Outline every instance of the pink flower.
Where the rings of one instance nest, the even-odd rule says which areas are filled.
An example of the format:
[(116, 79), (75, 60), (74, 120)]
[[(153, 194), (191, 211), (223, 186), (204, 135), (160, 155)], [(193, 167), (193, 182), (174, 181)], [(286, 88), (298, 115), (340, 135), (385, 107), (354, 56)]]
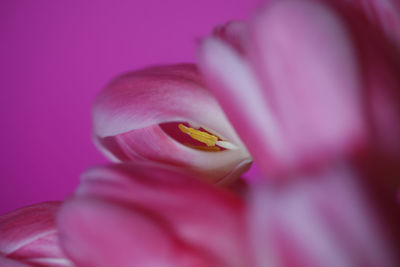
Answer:
[(41, 267), (50, 266), (74, 266), (69, 260), (65, 258), (58, 245), (58, 232), (55, 225), (55, 216), (60, 206), (60, 203), (54, 202), (48, 202), (26, 207), (0, 216), (0, 266), (5, 267), (12, 267), (35, 266)]
[(289, 183), (279, 184), (272, 183), (253, 186), (244, 198), (190, 176), (181, 170), (146, 164), (127, 164), (93, 168), (83, 175), (82, 182), (73, 198), (64, 204), (58, 218), (61, 245), (70, 259), (78, 266), (116, 266), (211, 267), (276, 266), (317, 267), (321, 266), (360, 267), (370, 266), (383, 267), (398, 266), (391, 232), (387, 231), (378, 213), (373, 212), (372, 204), (360, 187), (358, 174), (347, 166), (336, 166), (317, 174), (297, 178)]
[[(397, 252), (400, 247), (399, 208), (396, 204), (396, 189), (398, 185), (400, 149), (399, 103), (400, 83), (397, 52), (398, 28), (391, 32), (390, 25), (398, 25), (398, 17), (377, 1), (287, 1), (274, 1), (261, 9), (248, 24), (234, 23), (216, 29), (214, 35), (203, 42), (199, 56), (201, 69), (220, 104), (205, 87), (194, 65), (154, 67), (120, 77), (109, 85), (97, 98), (94, 108), (94, 138), (99, 148), (112, 158), (126, 163), (91, 169), (83, 175), (81, 184), (75, 194), (63, 206), (58, 215), (60, 245), (67, 256), (76, 266), (93, 267), (111, 266), (216, 267), (281, 267), (326, 267), (394, 267), (400, 264)], [(227, 184), (245, 170), (250, 160), (247, 148), (263, 171), (263, 180), (244, 189), (241, 194), (206, 183), (204, 179)], [(3, 261), (14, 259), (5, 249)], [(225, 117), (225, 112), (241, 139), (236, 134)], [(364, 7), (375, 13), (364, 13)]]
[(339, 159), (377, 154), (397, 165), (400, 158), (400, 104), (400, 62), (398, 58), (400, 22), (397, 2), (388, 0), (344, 1), (273, 1), (265, 6), (246, 24), (232, 23), (216, 30), (215, 34), (203, 41), (199, 55), (200, 67), (220, 104), (253, 157), (267, 175), (281, 175), (307, 168), (317, 168)]
[(225, 116), (212, 94), (205, 86), (194, 64), (183, 64), (177, 65), (148, 68), (121, 76), (113, 81), (98, 95), (93, 108), (94, 130), (94, 140), (98, 147), (108, 156), (115, 161), (129, 162), (134, 161), (150, 161), (180, 167), (204, 176), (206, 179), (221, 183), (228, 183), (248, 169), (251, 158)]
[[(391, 162), (398, 163), (399, 132), (398, 121), (399, 97), (398, 62), (394, 59), (397, 53), (393, 48), (397, 37), (387, 25), (397, 25), (397, 16), (383, 16), (385, 6), (376, 5), (374, 20), (366, 16), (358, 2), (326, 4), (314, 1), (276, 1), (260, 10), (248, 24), (234, 23), (216, 29), (214, 36), (204, 41), (200, 53), (200, 66), (219, 102), (245, 144), (266, 175), (275, 177), (284, 175), (290, 179), (251, 186), (243, 198), (203, 183), (182, 172), (196, 168), (207, 174), (206, 165), (188, 162), (186, 156), (179, 157), (184, 146), (176, 141), (171, 149), (166, 147), (172, 139), (160, 130), (160, 123), (182, 121), (198, 125), (219, 137), (224, 135), (233, 144), (244, 151), (244, 147), (229, 126), (228, 135), (214, 117), (199, 111), (214, 110), (211, 114), (223, 114), (207, 90), (189, 87), (185, 65), (152, 69), (136, 73), (112, 84), (99, 97), (95, 107), (95, 133), (101, 147), (124, 162), (138, 158), (185, 167), (179, 171), (150, 165), (122, 165), (89, 171), (84, 177), (75, 197), (64, 206), (59, 219), (63, 247), (76, 264), (87, 266), (128, 266), (133, 263), (139, 266), (395, 266), (399, 262), (394, 253), (398, 247), (398, 233), (392, 225), (399, 220), (393, 205), (395, 196), (391, 180), (399, 171)], [(202, 157), (220, 157), (218, 153), (202, 152)], [(152, 139), (156, 128), (163, 138)], [(393, 172), (383, 173), (383, 166), (393, 168)], [(388, 199), (382, 198), (382, 192), (389, 192)], [(207, 93), (206, 101), (197, 92)], [(386, 176), (377, 182), (377, 174)], [(386, 25), (385, 30), (379, 30), (378, 25)], [(377, 193), (377, 197), (370, 197), (370, 191)], [(391, 160), (384, 166), (382, 158)], [(175, 85), (173, 92), (165, 89)], [(109, 126), (109, 133), (101, 132)], [(197, 109), (193, 103), (201, 103)], [(199, 152), (188, 150), (190, 154)]]
[[(224, 111), (254, 159), (268, 178), (289, 178), (281, 183), (291, 184), (291, 180), (306, 176), (319, 176), (314, 182), (316, 187), (319, 180), (328, 175), (343, 182), (356, 181), (357, 187), (370, 196), (360, 202), (374, 212), (373, 216), (384, 222), (379, 231), (386, 231), (392, 240), (380, 243), (394, 247), (393, 252), (399, 249), (399, 207), (396, 203), (396, 190), (399, 186), (400, 163), (400, 63), (398, 53), (400, 45), (400, 9), (397, 1), (304, 1), (272, 1), (259, 10), (247, 24), (236, 22), (217, 28), (212, 36), (204, 40), (199, 51), (200, 68)], [(349, 197), (332, 196), (332, 205), (337, 210), (341, 208), (348, 227), (353, 224), (355, 234), (360, 235), (365, 224), (351, 215), (356, 213)], [(280, 208), (276, 197), (267, 197), (278, 212), (285, 213), (285, 204)], [(336, 264), (333, 266), (369, 266), (361, 257), (351, 264)], [(259, 224), (271, 234), (280, 236), (271, 224)], [(330, 171), (346, 161), (350, 171)], [(288, 241), (289, 247), (296, 253), (302, 251), (295, 241)], [(269, 209), (265, 209), (259, 216), (275, 220)], [(388, 263), (368, 263), (379, 266), (399, 265), (398, 259)], [(297, 194), (283, 185), (281, 189), (289, 197)], [(287, 216), (295, 221), (303, 217), (294, 211)], [(328, 227), (330, 232), (336, 233), (340, 227), (333, 223)], [(308, 229), (306, 224), (297, 227), (293, 224), (291, 229), (303, 231)], [(337, 212), (331, 219), (338, 222), (340, 216)], [(298, 266), (289, 257), (288, 266)], [(318, 216), (307, 223), (313, 224), (319, 221)], [(342, 247), (350, 242), (343, 240)], [(304, 194), (314, 194), (305, 189)], [(358, 244), (349, 253), (354, 253)], [(337, 192), (332, 184), (331, 190)], [(289, 234), (289, 240), (295, 236)], [(310, 257), (320, 254), (315, 252)], [(310, 243), (311, 250), (315, 244)], [(345, 257), (337, 256), (338, 260)]]
[[(94, 109), (95, 141), (106, 154), (119, 161), (130, 163), (92, 169), (84, 175), (76, 193), (62, 208), (58, 220), (62, 249), (77, 266), (205, 266), (209, 267), (272, 266), (316, 267), (321, 266), (356, 266), (396, 267), (400, 262), (396, 253), (399, 248), (399, 211), (395, 204), (399, 170), (399, 84), (397, 52), (398, 28), (392, 31), (390, 25), (398, 25), (398, 16), (379, 1), (304, 1), (274, 1), (258, 11), (248, 24), (235, 22), (216, 29), (214, 35), (203, 42), (199, 55), (201, 69), (218, 100), (219, 105), (204, 85), (193, 65), (182, 65), (151, 68), (120, 77), (109, 85), (97, 98)], [(246, 189), (243, 196), (202, 182), (208, 175), (212, 180), (229, 182), (240, 174), (250, 158), (245, 148), (262, 168), (264, 178), (286, 177), (286, 179), (267, 179)], [(178, 134), (203, 142), (202, 151), (192, 143), (187, 144)], [(241, 139), (233, 131), (219, 104), (227, 115)], [(216, 147), (223, 151), (212, 152)]]

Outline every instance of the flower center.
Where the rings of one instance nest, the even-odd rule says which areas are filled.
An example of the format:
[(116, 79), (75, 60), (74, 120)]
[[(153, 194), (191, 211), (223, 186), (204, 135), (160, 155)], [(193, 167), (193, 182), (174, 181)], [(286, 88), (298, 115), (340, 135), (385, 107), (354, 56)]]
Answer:
[(186, 146), (191, 148), (208, 152), (214, 152), (223, 151), (229, 149), (237, 149), (237, 146), (227, 140), (223, 140), (215, 134), (211, 133), (205, 129), (201, 127), (192, 128), (190, 124), (183, 122), (171, 122), (167, 123), (160, 124), (160, 126), (166, 133), (177, 141)]
[(179, 124), (178, 127), (183, 133), (187, 134), (192, 138), (200, 142), (205, 144), (208, 147), (213, 147), (215, 146), (217, 141), (218, 141), (218, 137), (215, 136), (206, 132), (205, 132), (188, 127), (182, 124)]

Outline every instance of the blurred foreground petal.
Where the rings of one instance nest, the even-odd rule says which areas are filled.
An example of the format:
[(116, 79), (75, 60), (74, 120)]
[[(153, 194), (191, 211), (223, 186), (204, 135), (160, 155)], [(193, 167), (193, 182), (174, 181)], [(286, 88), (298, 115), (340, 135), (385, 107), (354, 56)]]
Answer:
[(74, 197), (65, 204), (61, 210), (58, 221), (62, 246), (71, 259), (79, 266), (132, 266), (133, 262), (137, 266), (202, 266), (206, 267), (231, 266), (244, 266), (241, 227), (242, 204), (240, 199), (226, 191), (220, 190), (189, 176), (181, 171), (149, 164), (140, 165), (130, 164), (94, 168), (83, 175), (82, 182)]
[(396, 267), (399, 263), (397, 249), (395, 245), (398, 241), (383, 219), (375, 210), (375, 204), (367, 195), (364, 189), (359, 182), (358, 174), (345, 166), (336, 166), (319, 174), (297, 177), (296, 180), (278, 185), (267, 184), (259, 187), (253, 187), (249, 205), (251, 246), (255, 260), (255, 266), (262, 266), (331, 267), (382, 267)]
[(199, 55), (199, 66), (224, 110), (253, 157), (267, 175), (280, 176), (302, 169), (320, 168), (340, 158), (347, 158), (370, 152), (377, 152), (395, 161), (400, 159), (400, 127), (398, 122), (400, 117), (400, 62), (398, 54), (391, 44), (390, 40), (386, 39), (375, 26), (362, 19), (360, 12), (353, 8), (343, 9), (344, 5), (334, 5), (324, 1), (271, 1), (258, 11), (242, 32), (243, 48), (239, 49), (228, 39), (215, 34), (202, 42)]
[(370, 22), (385, 33), (388, 38), (391, 39), (400, 47), (400, 5), (399, 1), (395, 0), (344, 0), (340, 1), (332, 0), (325, 0), (330, 1), (335, 4), (341, 3), (344, 7), (349, 9), (354, 8), (358, 9), (367, 16)]

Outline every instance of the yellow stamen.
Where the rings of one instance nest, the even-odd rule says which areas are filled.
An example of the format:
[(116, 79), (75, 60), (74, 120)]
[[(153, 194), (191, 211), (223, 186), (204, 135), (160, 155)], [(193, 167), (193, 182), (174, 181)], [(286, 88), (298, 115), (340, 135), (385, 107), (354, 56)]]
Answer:
[(181, 131), (189, 135), (194, 139), (205, 144), (209, 147), (211, 147), (215, 146), (217, 141), (218, 141), (218, 137), (215, 136), (205, 132), (188, 127), (182, 124), (179, 124), (178, 126)]

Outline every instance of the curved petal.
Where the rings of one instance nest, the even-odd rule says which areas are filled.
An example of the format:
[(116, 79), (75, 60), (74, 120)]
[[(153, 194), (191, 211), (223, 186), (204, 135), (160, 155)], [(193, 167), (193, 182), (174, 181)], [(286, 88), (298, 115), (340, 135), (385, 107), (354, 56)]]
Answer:
[(265, 186), (253, 187), (250, 201), (249, 224), (251, 243), (251, 247), (255, 257), (255, 266), (327, 266), (359, 267), (366, 266), (376, 267), (383, 266), (398, 266), (399, 260), (394, 243), (395, 239), (390, 230), (386, 229), (377, 212), (374, 212), (374, 203), (367, 198), (359, 184), (357, 174), (344, 166), (336, 166), (321, 173), (298, 178), (290, 183), (278, 186)]
[[(131, 73), (120, 77), (115, 80), (97, 96), (93, 109), (95, 143), (104, 151), (115, 160), (129, 161), (138, 159), (155, 161), (183, 167), (212, 176), (214, 180), (227, 179), (240, 175), (243, 171), (240, 166), (249, 165), (250, 157), (246, 150), (229, 123), (214, 97), (204, 86), (195, 66), (191, 64), (183, 64), (170, 66), (154, 67)], [(164, 131), (160, 124), (169, 122), (185, 122), (195, 129), (200, 127), (217, 136), (222, 140), (226, 140), (233, 144), (238, 149), (227, 149), (223, 151), (212, 153), (190, 148), (177, 141)]]
[(385, 156), (387, 161), (395, 161), (395, 165), (399, 166), (400, 156), (400, 140), (398, 137), (400, 134), (400, 126), (398, 122), (400, 118), (400, 64), (398, 48), (394, 47), (391, 42), (377, 31), (373, 29), (365, 30), (365, 25), (355, 20), (355, 16), (347, 13), (347, 19), (352, 28), (357, 45), (358, 53), (359, 53), (362, 78), (362, 97), (364, 108), (369, 124), (369, 133), (372, 137), (371, 143), (377, 147), (379, 152)]
[[(95, 264), (104, 260), (104, 266), (127, 266), (133, 262), (140, 263), (144, 266), (157, 266), (149, 264), (157, 260), (167, 266), (244, 266), (241, 247), (240, 218), (242, 211), (242, 204), (239, 199), (227, 192), (221, 191), (178, 170), (162, 167), (152, 164), (127, 164), (94, 168), (83, 175), (81, 184), (73, 199), (63, 207), (58, 218), (62, 246), (78, 265), (84, 263), (88, 266), (103, 266)], [(188, 259), (193, 260), (196, 264), (184, 265)], [(112, 228), (113, 232), (105, 230)]]
[(255, 160), (259, 160), (260, 165), (267, 173), (271, 173), (279, 164), (276, 159), (277, 155), (285, 154), (282, 138), (275, 119), (269, 107), (265, 102), (262, 93), (262, 87), (246, 61), (232, 48), (218, 38), (210, 38), (203, 41), (201, 48), (200, 46), (199, 62), (201, 69), (220, 103), (238, 133), (243, 139)]
[(247, 170), (251, 162), (246, 152), (242, 149), (230, 150), (226, 150), (218, 152), (208, 152), (198, 151), (186, 146), (184, 146), (170, 137), (161, 129), (159, 125), (155, 125), (117, 136), (116, 139), (121, 148), (126, 151), (125, 155), (130, 155), (132, 160), (140, 160), (144, 161), (149, 160), (182, 167), (189, 168), (195, 172), (203, 175), (205, 179), (213, 181), (220, 184), (229, 184), (234, 179)]
[(169, 233), (168, 228), (154, 220), (146, 214), (105, 201), (89, 199), (77, 199), (69, 202), (64, 206), (60, 217), (63, 247), (78, 266), (94, 266), (99, 267), (118, 266), (122, 267), (137, 266), (196, 266), (201, 267), (212, 266), (193, 251), (181, 244), (174, 236)]
[(306, 164), (323, 160), (327, 157), (339, 155), (353, 151), (365, 140), (365, 128), (362, 111), (361, 76), (355, 45), (348, 27), (340, 16), (327, 6), (314, 1), (282, 1), (263, 10), (252, 21), (250, 30), (253, 58), (259, 76), (264, 86), (269, 89), (264, 91), (269, 105), (273, 108), (280, 124), (280, 128), (289, 149), (289, 157), (285, 159), (289, 165)]
[[(387, 37), (394, 41), (399, 48), (400, 44), (400, 5), (399, 1), (395, 0), (343, 0), (344, 4), (350, 4), (356, 7), (368, 17), (372, 24), (381, 29), (385, 33)], [(332, 0), (327, 0), (337, 4), (339, 1)]]
[[(400, 13), (398, 1), (385, 0), (368, 0), (358, 1), (350, 0), (347, 6), (340, 2), (331, 4), (342, 16), (346, 22), (353, 39), (356, 44), (361, 76), (362, 88), (361, 92), (364, 110), (364, 113), (367, 117), (370, 137), (372, 137), (369, 144), (375, 147), (381, 155), (384, 155), (386, 161), (394, 161), (397, 166), (400, 159), (400, 141), (398, 137), (400, 134), (400, 126), (398, 123), (400, 116), (400, 63), (398, 49), (398, 43), (394, 45), (393, 41), (399, 41), (400, 25)], [(381, 32), (386, 30), (386, 36)]]
[(17, 262), (21, 264), (26, 264), (30, 266), (72, 266), (70, 262), (65, 258), (58, 245), (58, 234), (55, 225), (55, 215), (61, 203), (55, 202), (46, 202), (24, 208), (11, 212), (0, 217), (0, 253), (4, 255), (8, 259), (1, 259), (6, 262)]
[(220, 38), (211, 37), (201, 44), (199, 60), (200, 66), (216, 96), (237, 131), (253, 156), (265, 173), (278, 175), (299, 167), (316, 167), (336, 158), (355, 154), (377, 144), (387, 154), (399, 158), (400, 142), (396, 138), (400, 133), (400, 128), (397, 122), (400, 115), (400, 89), (398, 56), (386, 41), (379, 38), (379, 34), (371, 28), (366, 31), (351, 10), (338, 10), (317, 1), (275, 1), (259, 11), (248, 26), (245, 54), (238, 53), (231, 45)]
[(229, 43), (231, 47), (232, 47), (238, 52), (242, 54), (246, 53), (245, 52), (246, 40), (246, 36), (247, 24), (243, 22), (239, 21), (229, 21), (223, 25), (217, 26), (213, 29), (213, 31), (212, 35), (222, 40), (227, 43)]

